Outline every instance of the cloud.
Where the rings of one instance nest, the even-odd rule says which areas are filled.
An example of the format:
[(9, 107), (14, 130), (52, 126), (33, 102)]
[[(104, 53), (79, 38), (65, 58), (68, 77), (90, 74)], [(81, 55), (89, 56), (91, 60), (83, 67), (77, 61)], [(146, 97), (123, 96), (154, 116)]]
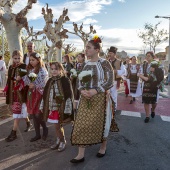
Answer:
[[(137, 33), (138, 29), (125, 29), (115, 28), (103, 29), (101, 25), (99, 25), (97, 20), (93, 18), (96, 15), (102, 12), (106, 15), (105, 8), (106, 6), (111, 5), (114, 0), (76, 0), (72, 1), (68, 1), (64, 3), (49, 5), (49, 9), (50, 8), (53, 10), (54, 20), (58, 19), (60, 15), (61, 15), (64, 8), (68, 8), (68, 15), (70, 19), (70, 22), (67, 22), (64, 26), (67, 30), (72, 30), (73, 28), (72, 22), (76, 22), (79, 26), (83, 21), (83, 29), (85, 32), (89, 32), (89, 24), (93, 24), (95, 30), (96, 29), (98, 35), (103, 37), (103, 48), (104, 50), (108, 48), (112, 45), (115, 45), (119, 50), (120, 51), (124, 50), (128, 53), (135, 54), (139, 53), (142, 48), (143, 44), (141, 39), (138, 38)], [(37, 20), (37, 24), (40, 20), (37, 19), (43, 19), (43, 17), (41, 13), (42, 7), (46, 7), (46, 4), (42, 3), (39, 1), (35, 4), (33, 4), (33, 8), (29, 11), (28, 16), (27, 14), (28, 21), (35, 20)], [(82, 40), (78, 37), (74, 35), (69, 34), (69, 39), (65, 42), (72, 43), (77, 47), (77, 49), (83, 50), (83, 44)], [(26, 6), (27, 2), (27, 0), (18, 0), (14, 7), (14, 13), (18, 12)], [(164, 43), (158, 46), (158, 48), (162, 49), (163, 52), (164, 50), (165, 44), (167, 44), (168, 43)], [(165, 26), (165, 28), (168, 28), (168, 23), (165, 19), (162, 26)], [(124, 0), (118, 0), (116, 1), (122, 3), (127, 2)], [(38, 26), (38, 24), (34, 26), (35, 30)]]
[[(149, 51), (149, 47), (144, 47), (144, 45), (141, 39), (139, 39), (137, 35), (138, 29), (122, 29), (118, 28), (108, 29), (103, 29), (101, 28), (97, 30), (97, 35), (98, 35), (103, 38), (102, 42), (103, 48), (104, 53), (108, 47), (109, 48), (111, 46), (115, 46), (117, 47), (119, 52), (124, 51), (126, 51), (130, 56), (137, 55), (143, 52), (140, 51), (142, 50)], [(73, 43), (76, 48), (77, 46), (77, 50), (82, 50), (83, 48), (83, 41), (78, 37), (74, 35), (70, 34), (68, 34), (70, 39), (66, 40), (66, 43)], [(166, 43), (162, 43), (156, 48), (156, 52), (161, 51), (165, 51), (164, 48)]]
[(83, 22), (83, 24), (88, 24), (97, 23), (98, 21), (94, 19), (90, 18), (86, 18)]
[[(90, 17), (101, 12), (102, 9), (103, 11), (104, 6), (109, 5), (112, 3), (112, 0), (92, 0), (94, 1), (88, 0), (82, 0), (78, 1), (70, 1), (65, 3), (53, 5), (54, 6), (49, 6), (53, 11), (54, 19), (56, 19), (61, 15), (64, 8), (68, 8), (68, 15), (72, 23), (73, 22), (81, 22), (88, 17)], [(33, 7), (29, 12), (27, 16), (28, 20), (35, 20), (43, 17), (41, 13), (42, 7), (44, 7), (47, 5), (42, 3), (40, 3), (39, 1), (35, 4), (33, 4)], [(18, 2), (14, 5), (13, 12), (16, 13), (18, 12), (26, 6), (27, 2), (27, 0), (18, 0)]]
[(125, 3), (125, 0), (118, 0), (119, 2), (124, 3)]
[[(39, 19), (43, 17), (41, 13), (42, 9), (42, 7), (46, 6), (45, 5), (39, 2), (36, 3), (32, 5), (32, 9), (30, 9), (27, 15), (28, 22), (30, 20), (35, 20)], [(28, 0), (18, 0), (18, 2), (14, 5), (13, 9), (13, 13), (15, 13), (15, 14), (19, 12), (26, 7), (27, 1)]]

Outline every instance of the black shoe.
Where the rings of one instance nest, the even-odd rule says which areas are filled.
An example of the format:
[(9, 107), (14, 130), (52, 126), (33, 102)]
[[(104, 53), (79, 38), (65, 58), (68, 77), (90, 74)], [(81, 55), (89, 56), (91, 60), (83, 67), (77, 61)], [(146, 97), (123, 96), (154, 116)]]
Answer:
[(72, 163), (77, 163), (84, 162), (85, 158), (84, 157), (81, 159), (73, 159), (69, 161)]
[(30, 142), (33, 142), (38, 140), (41, 139), (41, 136), (36, 136), (33, 138), (31, 138)]
[(155, 116), (155, 112), (152, 112), (151, 115), (152, 118), (156, 117)]
[(131, 99), (129, 104), (132, 104), (133, 103), (133, 99), (132, 101)]
[(26, 132), (30, 131), (33, 127), (34, 126), (30, 123), (32, 122), (27, 122), (27, 126), (25, 130), (23, 131)]
[(105, 156), (106, 152), (106, 150), (104, 154), (102, 154), (98, 152), (96, 155), (98, 158), (101, 158)]
[(149, 117), (146, 117), (144, 121), (146, 123), (148, 123), (150, 119)]
[(5, 139), (6, 142), (11, 142), (17, 138), (16, 131), (12, 130), (9, 136), (6, 138)]
[(134, 96), (133, 99), (134, 102), (136, 100)]
[(152, 111), (152, 107), (151, 110), (151, 117), (154, 118), (155, 116), (155, 112)]
[(48, 128), (45, 129), (47, 130), (44, 130), (43, 134), (42, 139), (45, 141), (48, 135)]

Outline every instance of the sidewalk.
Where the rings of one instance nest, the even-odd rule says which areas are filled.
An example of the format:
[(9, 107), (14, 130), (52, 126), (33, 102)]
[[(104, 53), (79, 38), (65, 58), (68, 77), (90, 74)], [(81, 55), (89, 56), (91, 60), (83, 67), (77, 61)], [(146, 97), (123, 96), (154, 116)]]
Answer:
[(160, 95), (164, 97), (170, 98), (170, 85), (165, 85), (165, 87), (164, 92), (160, 92)]
[(12, 116), (9, 110), (8, 105), (6, 105), (6, 98), (3, 94), (2, 89), (0, 89), (0, 124), (1, 122), (2, 121)]

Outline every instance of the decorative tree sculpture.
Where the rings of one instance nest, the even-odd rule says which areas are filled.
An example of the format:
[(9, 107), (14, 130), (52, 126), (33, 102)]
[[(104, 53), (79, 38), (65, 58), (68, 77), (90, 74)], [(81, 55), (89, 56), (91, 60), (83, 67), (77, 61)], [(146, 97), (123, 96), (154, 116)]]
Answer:
[(20, 11), (20, 12), (16, 14), (12, 13), (12, 9), (13, 5), (19, 0), (1, 0), (0, 3), (1, 8), (0, 11), (0, 20), (2, 23), (6, 31), (6, 34), (8, 42), (10, 53), (12, 55), (13, 50), (17, 49), (22, 51), (21, 36), (21, 29), (24, 28), (27, 30), (28, 30), (28, 24), (26, 16), (28, 12), (32, 7), (32, 4), (37, 2), (37, 0), (28, 0), (26, 7)]
[(51, 45), (48, 52), (48, 61), (51, 60), (55, 50), (57, 55), (56, 60), (60, 62), (62, 61), (62, 43), (63, 39), (69, 38), (67, 37), (69, 36), (65, 34), (69, 31), (65, 29), (63, 29), (63, 24), (67, 21), (69, 21), (69, 17), (67, 16), (68, 10), (69, 9), (64, 9), (62, 14), (54, 23), (54, 27), (53, 24), (53, 18), (52, 9), (48, 8), (48, 3), (45, 10), (45, 8), (42, 8), (42, 13), (44, 17), (44, 19), (46, 23), (43, 29), (43, 30), (38, 32), (37, 35), (44, 34), (45, 34), (48, 39), (51, 43)]
[(83, 22), (80, 26), (79, 28), (77, 24), (73, 22), (74, 32), (68, 31), (69, 33), (74, 34), (81, 38), (84, 44), (84, 50), (89, 39), (90, 34), (95, 34), (96, 32), (96, 30), (92, 27), (94, 26), (90, 25), (90, 31), (87, 33), (86, 34), (83, 30)]
[(65, 44), (67, 45), (63, 45), (63, 47), (65, 54), (68, 54), (74, 52), (76, 49), (76, 47), (74, 47), (74, 44)]

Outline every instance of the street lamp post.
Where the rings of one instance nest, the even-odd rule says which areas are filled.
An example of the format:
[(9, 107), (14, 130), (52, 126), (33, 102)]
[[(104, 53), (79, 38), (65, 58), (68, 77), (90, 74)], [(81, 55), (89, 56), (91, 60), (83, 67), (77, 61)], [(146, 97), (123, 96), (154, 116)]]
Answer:
[(159, 15), (155, 16), (155, 18), (164, 18), (169, 20), (169, 41), (168, 54), (168, 62), (169, 66), (168, 71), (168, 81), (170, 85), (170, 16), (157, 16)]

